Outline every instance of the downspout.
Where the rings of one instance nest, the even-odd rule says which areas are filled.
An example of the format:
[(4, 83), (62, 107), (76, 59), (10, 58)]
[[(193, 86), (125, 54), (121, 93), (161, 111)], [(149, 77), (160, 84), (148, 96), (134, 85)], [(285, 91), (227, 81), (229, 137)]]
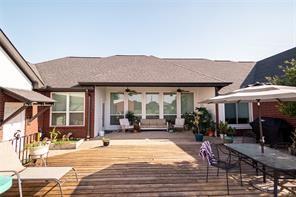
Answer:
[[(218, 136), (218, 132), (219, 118), (219, 108), (217, 102), (215, 105), (216, 121), (215, 128), (216, 126), (215, 131), (215, 136)], [(218, 93), (219, 90), (218, 87), (215, 87), (215, 96), (216, 96), (220, 95)]]
[(88, 89), (86, 89), (86, 92), (88, 96), (88, 113), (87, 118), (88, 116), (87, 120), (88, 118), (88, 123), (87, 134), (86, 139), (88, 140), (90, 139), (91, 125), (91, 97), (90, 93)]

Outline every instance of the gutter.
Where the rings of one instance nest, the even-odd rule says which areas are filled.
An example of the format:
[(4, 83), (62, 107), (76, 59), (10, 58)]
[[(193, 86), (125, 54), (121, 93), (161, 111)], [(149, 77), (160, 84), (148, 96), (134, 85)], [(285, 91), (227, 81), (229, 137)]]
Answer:
[(232, 82), (215, 82), (195, 83), (185, 83), (167, 82), (79, 82), (77, 83), (81, 86), (104, 86), (123, 87), (121, 86), (130, 87), (175, 87), (221, 87), (221, 88), (226, 86), (232, 84)]

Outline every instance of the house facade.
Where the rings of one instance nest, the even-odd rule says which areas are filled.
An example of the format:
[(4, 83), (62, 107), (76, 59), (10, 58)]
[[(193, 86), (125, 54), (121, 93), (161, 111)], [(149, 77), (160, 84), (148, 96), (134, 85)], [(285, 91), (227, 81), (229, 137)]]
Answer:
[(244, 78), (251, 70), (255, 62), (214, 61), (205, 59), (171, 59), (140, 55), (119, 55), (104, 58), (92, 57), (67, 57), (36, 64), (38, 71), (47, 85), (37, 90), (61, 104), (56, 105), (39, 117), (39, 125), (43, 130), (48, 131), (56, 127), (62, 132), (71, 132), (78, 137), (96, 137), (99, 131), (120, 129), (118, 119), (123, 117), (129, 110), (142, 119), (162, 119), (173, 120), (177, 117), (181, 117), (184, 113), (193, 111), (198, 107), (206, 107), (211, 113), (215, 122), (227, 121), (239, 129), (250, 129), (248, 122), (253, 121), (252, 104), (247, 103), (219, 105), (205, 104), (200, 104), (200, 102), (213, 96), (239, 88)]
[[(12, 132), (21, 128), (24, 135), (30, 131), (35, 132), (39, 131), (48, 132), (55, 127), (62, 133), (72, 132), (75, 137), (88, 138), (96, 137), (101, 130), (116, 130), (120, 128), (118, 119), (124, 117), (127, 112), (131, 111), (141, 119), (162, 119), (173, 120), (177, 117), (181, 117), (184, 113), (193, 111), (198, 107), (206, 107), (211, 113), (215, 122), (225, 121), (238, 129), (252, 129), (248, 123), (257, 117), (256, 108), (252, 103), (212, 104), (199, 104), (204, 100), (219, 94), (223, 94), (257, 82), (266, 82), (265, 76), (279, 75), (283, 74), (277, 66), (296, 56), (296, 48), (284, 52), (257, 62), (241, 62), (213, 60), (193, 58), (160, 58), (152, 56), (138, 55), (118, 55), (107, 57), (65, 57), (35, 64), (29, 64), (21, 56), (5, 35), (1, 32), (1, 71), (0, 118), (3, 125), (0, 133), (3, 139), (11, 138)], [(267, 107), (262, 113), (268, 116), (280, 117), (287, 120), (296, 127), (295, 118), (290, 118), (282, 115), (278, 110), (275, 103), (266, 103)], [(19, 126), (10, 127), (5, 118), (21, 108), (24, 104), (29, 105), (11, 120), (17, 120)], [(16, 102), (15, 106), (9, 108), (9, 102)], [(24, 93), (19, 90), (30, 91)], [(29, 99), (28, 95), (35, 95)]]

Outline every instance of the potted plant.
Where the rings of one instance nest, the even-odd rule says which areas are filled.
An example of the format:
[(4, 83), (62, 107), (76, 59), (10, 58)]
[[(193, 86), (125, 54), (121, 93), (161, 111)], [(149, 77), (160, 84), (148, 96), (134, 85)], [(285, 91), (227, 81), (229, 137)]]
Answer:
[(203, 135), (204, 134), (200, 133), (199, 122), (200, 124), (200, 116), (199, 118), (198, 114), (196, 114), (193, 122), (193, 132), (195, 136), (195, 140), (200, 142), (203, 141)]
[(207, 136), (211, 137), (215, 136), (215, 130), (216, 126), (214, 125), (217, 124), (213, 121), (211, 121), (211, 122), (206, 134), (207, 134)]
[(296, 130), (294, 130), (291, 135), (292, 144), (291, 145), (288, 149), (290, 153), (290, 154), (295, 155), (296, 155)]
[(226, 133), (227, 133), (228, 127), (228, 123), (227, 122), (223, 122), (221, 120), (218, 126), (218, 130), (221, 138), (223, 141)]
[(137, 118), (134, 120), (133, 127), (134, 125), (134, 132), (140, 132), (140, 128), (139, 121)]
[(186, 130), (194, 130), (194, 122), (196, 114), (195, 112), (191, 112), (189, 113), (187, 112), (182, 116), (185, 120), (185, 125), (184, 125)]
[(135, 117), (134, 112), (130, 111), (128, 111), (125, 116), (129, 121), (131, 125), (133, 125), (136, 119), (136, 115)]
[(228, 136), (224, 136), (224, 143), (233, 143), (233, 137), (235, 133), (235, 128), (233, 128), (229, 126), (226, 132), (226, 135)]
[(105, 137), (102, 138), (103, 146), (109, 146), (110, 142), (110, 139)]
[(51, 132), (49, 132), (50, 134), (50, 139), (52, 142), (56, 142), (58, 137), (61, 133), (57, 130), (55, 129), (57, 128), (53, 128)]

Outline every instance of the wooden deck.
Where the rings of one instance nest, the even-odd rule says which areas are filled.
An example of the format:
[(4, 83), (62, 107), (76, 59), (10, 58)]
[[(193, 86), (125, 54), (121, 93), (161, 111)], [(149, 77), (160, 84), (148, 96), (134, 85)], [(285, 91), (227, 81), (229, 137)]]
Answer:
[[(221, 171), (220, 176), (216, 177), (216, 169), (211, 169), (208, 183), (205, 183), (206, 165), (198, 156), (199, 145), (195, 142), (185, 139), (181, 139), (179, 143), (177, 139), (170, 140), (160, 139), (149, 140), (145, 139), (125, 140), (120, 141), (112, 140), (110, 147), (100, 147), (98, 142), (98, 147), (92, 148), (88, 150), (82, 150), (48, 158), (49, 160), (49, 166), (72, 166), (76, 168), (79, 174), (80, 181), (77, 183), (72, 173), (67, 174), (64, 178), (67, 179), (63, 186), (63, 191), (65, 196), (150, 196), (223, 196), (227, 195), (225, 173)], [(59, 190), (51, 183), (23, 183), (24, 196), (55, 196), (59, 195)], [(245, 182), (243, 187), (241, 187), (237, 178), (239, 173), (234, 172), (230, 179), (230, 192), (231, 196), (266, 196), (271, 195), (256, 190)], [(249, 177), (254, 174), (254, 170), (247, 166), (243, 166), (243, 172), (245, 177)], [(15, 185), (5, 196), (16, 196), (18, 190)]]

